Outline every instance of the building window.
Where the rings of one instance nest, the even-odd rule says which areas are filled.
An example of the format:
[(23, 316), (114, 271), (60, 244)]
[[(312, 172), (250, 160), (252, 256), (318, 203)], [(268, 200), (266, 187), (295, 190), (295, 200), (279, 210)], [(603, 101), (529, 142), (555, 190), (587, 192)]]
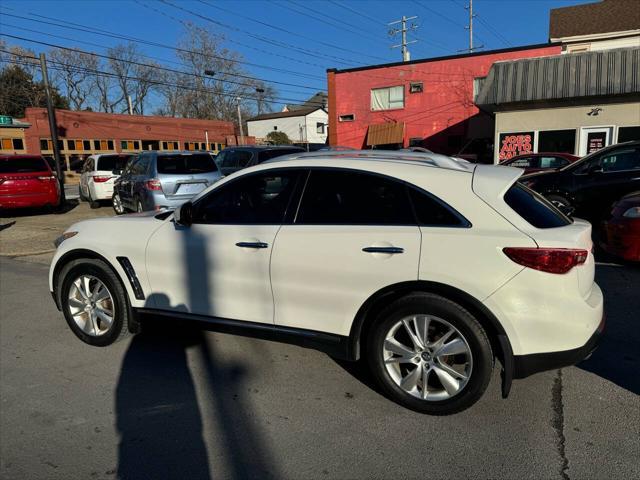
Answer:
[(190, 143), (188, 142), (184, 142), (184, 149), (186, 150), (190, 150)]
[(640, 140), (640, 126), (631, 126), (627, 127), (619, 127), (618, 136), (618, 143), (620, 143), (635, 140)]
[(23, 150), (24, 148), (24, 144), (22, 139), (20, 138), (14, 138), (12, 141), (13, 145), (13, 148), (16, 150)]
[(551, 152), (568, 153), (573, 154), (575, 150), (576, 136), (576, 129), (568, 129), (566, 130), (560, 130), (540, 131), (538, 134), (538, 143), (537, 152)]
[(384, 110), (399, 109), (404, 108), (404, 86), (393, 86), (395, 87), (390, 87), (374, 89), (371, 90), (371, 110), (375, 111)]
[(355, 115), (353, 114), (347, 114), (343, 115), (340, 115), (339, 117), (339, 121), (342, 122), (349, 122), (354, 121), (355, 117)]
[(162, 141), (162, 149), (164, 150), (168, 150), (168, 142), (166, 141)]
[(423, 83), (421, 82), (413, 82), (411, 83), (410, 84), (410, 93), (422, 93), (423, 91)]
[(503, 161), (518, 155), (533, 153), (534, 136), (535, 132), (514, 132), (512, 133), (500, 133), (499, 138), (499, 155), (498, 160)]
[(51, 150), (51, 141), (47, 139), (40, 139), (40, 150), (43, 151)]
[(317, 122), (316, 125), (316, 130), (317, 134), (324, 134), (325, 132), (325, 124), (322, 122)]
[(11, 150), (12, 148), (12, 140), (8, 138), (4, 138), (3, 140), (2, 138), (2, 149), (5, 150)]
[(65, 150), (63, 140), (58, 140), (58, 149), (62, 151), (63, 150)]
[(108, 150), (114, 150), (114, 141), (112, 140), (108, 140), (107, 142), (107, 146)]
[(83, 140), (83, 149), (87, 151), (90, 150), (91, 150), (91, 141), (89, 140)]
[(76, 150), (76, 147), (75, 140), (67, 140), (67, 149), (70, 150)]
[(93, 140), (94, 148), (94, 150), (100, 150), (101, 148), (101, 141), (99, 140)]
[(217, 146), (217, 150), (220, 151), (224, 148), (222, 144), (218, 143)]
[(127, 141), (123, 140), (121, 142), (121, 149), (126, 150), (127, 148)]
[(140, 142), (137, 140), (136, 139), (133, 143), (133, 147), (135, 150), (139, 150), (140, 148)]

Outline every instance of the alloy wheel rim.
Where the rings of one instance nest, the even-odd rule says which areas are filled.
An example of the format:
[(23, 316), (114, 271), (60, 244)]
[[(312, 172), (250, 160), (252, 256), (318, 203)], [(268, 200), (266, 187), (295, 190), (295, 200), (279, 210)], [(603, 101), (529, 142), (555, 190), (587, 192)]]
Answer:
[(141, 202), (138, 201), (137, 204), (137, 212), (139, 213), (143, 212), (143, 208)]
[(115, 209), (117, 213), (122, 213), (123, 210), (120, 198), (118, 194), (115, 194), (113, 198), (113, 204)]
[(411, 315), (403, 318), (392, 326), (387, 333), (383, 344), (382, 353), (386, 371), (397, 386), (407, 393), (424, 401), (439, 401), (449, 399), (463, 391), (471, 377), (473, 362), (473, 357), (468, 342), (458, 329), (445, 320), (431, 315)]
[(107, 333), (111, 328), (113, 324), (115, 311), (115, 306), (112, 295), (104, 283), (96, 277), (89, 275), (81, 275), (72, 282), (68, 297), (68, 302), (70, 313), (76, 324), (82, 331), (88, 335), (95, 337), (101, 336)]

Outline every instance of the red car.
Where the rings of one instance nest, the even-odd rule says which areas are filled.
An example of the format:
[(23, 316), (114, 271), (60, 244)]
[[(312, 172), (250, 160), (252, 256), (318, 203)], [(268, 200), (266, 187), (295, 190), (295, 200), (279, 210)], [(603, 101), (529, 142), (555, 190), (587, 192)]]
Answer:
[(606, 252), (626, 260), (633, 261), (640, 261), (640, 190), (629, 194), (623, 197), (617, 202), (613, 206), (611, 217), (603, 223), (601, 242), (601, 246)]
[(60, 202), (60, 189), (59, 184), (50, 167), (43, 157), (39, 155), (0, 155), (0, 209), (36, 207), (57, 207)]
[(521, 168), (525, 170), (525, 174), (547, 170), (555, 170), (563, 167), (578, 160), (580, 157), (565, 153), (552, 153), (532, 153), (515, 156), (500, 163), (502, 165)]

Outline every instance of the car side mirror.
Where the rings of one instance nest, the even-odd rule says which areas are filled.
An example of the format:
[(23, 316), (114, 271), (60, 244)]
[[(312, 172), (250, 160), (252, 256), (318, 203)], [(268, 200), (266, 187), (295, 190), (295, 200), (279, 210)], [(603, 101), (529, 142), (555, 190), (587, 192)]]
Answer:
[(589, 167), (588, 172), (590, 174), (604, 173), (603, 172), (603, 170), (601, 166), (597, 165), (592, 165), (594, 166)]
[(112, 172), (113, 175), (120, 175), (122, 174), (122, 170), (120, 169), (114, 169)]
[(193, 206), (192, 202), (188, 201), (177, 208), (174, 212), (174, 218), (176, 223), (183, 226), (188, 227), (192, 226), (193, 220)]

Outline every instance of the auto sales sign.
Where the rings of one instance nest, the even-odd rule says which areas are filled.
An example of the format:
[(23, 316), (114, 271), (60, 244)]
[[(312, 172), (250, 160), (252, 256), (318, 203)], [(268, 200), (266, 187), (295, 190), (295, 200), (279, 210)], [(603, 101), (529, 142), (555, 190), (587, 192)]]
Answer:
[(499, 161), (507, 160), (518, 155), (530, 153), (533, 151), (533, 144), (534, 132), (518, 132), (516, 133), (506, 133), (500, 134), (499, 141), (500, 148), (499, 155)]

